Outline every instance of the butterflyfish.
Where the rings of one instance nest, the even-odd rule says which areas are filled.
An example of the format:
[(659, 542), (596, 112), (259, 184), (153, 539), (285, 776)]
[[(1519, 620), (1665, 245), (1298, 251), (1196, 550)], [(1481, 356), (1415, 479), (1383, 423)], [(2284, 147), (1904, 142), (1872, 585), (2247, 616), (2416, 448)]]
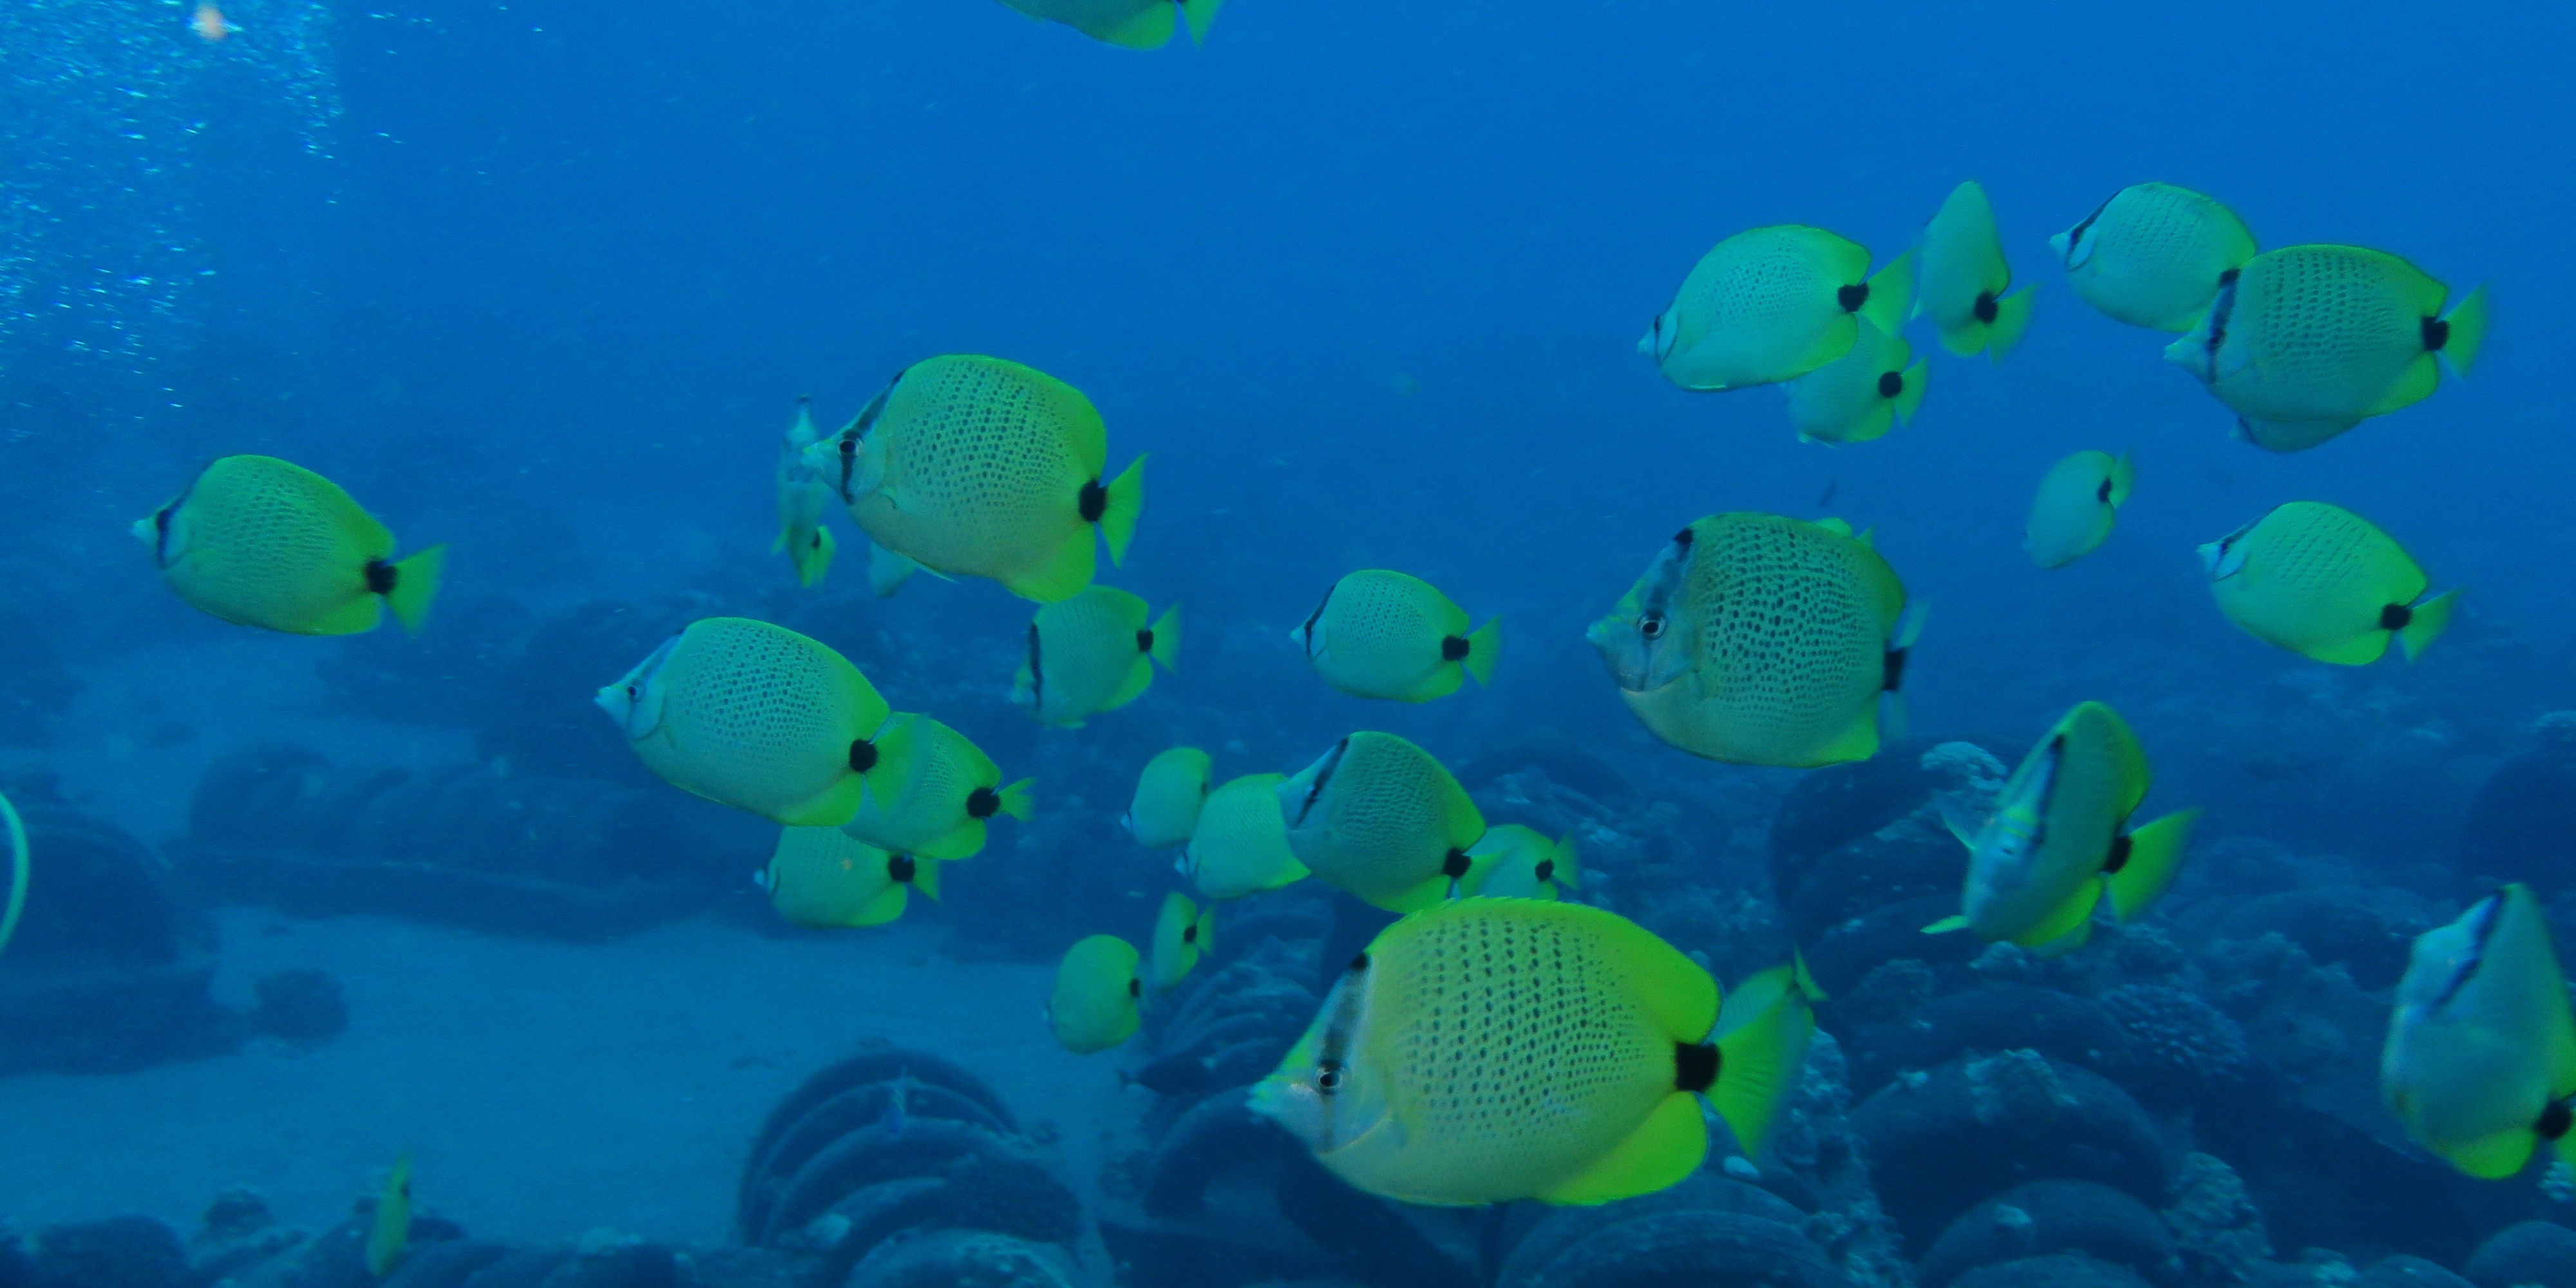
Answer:
[(2403, 547), (2361, 516), (2328, 504), (2302, 501), (2286, 503), (2198, 552), (2219, 606), (2228, 618), (2254, 637), (2319, 661), (2363, 666), (2382, 657), (2393, 637), (2411, 662), (2447, 627), (2458, 592), (2454, 590), (2426, 599), (2430, 580)]
[(793, 826), (838, 826), (856, 814), (871, 782), (888, 783), (894, 766), (879, 741), (889, 721), (889, 707), (864, 675), (832, 648), (784, 627), (745, 618), (701, 618), (663, 644), (618, 681), (599, 690), (594, 700), (618, 726), (639, 758), (667, 782), (697, 795)]
[(1291, 884), (1311, 874), (1289, 845), (1278, 790), (1286, 775), (1269, 773), (1241, 776), (1222, 785), (1208, 796), (1177, 866), (1205, 898), (1216, 900), (1236, 899)]
[(377, 1199), (363, 1251), (364, 1264), (369, 1274), (378, 1281), (386, 1278), (400, 1265), (406, 1252), (412, 1223), (412, 1204), (409, 1157), (405, 1154), (395, 1162)]
[(977, 355), (946, 355), (917, 362), (903, 371), (842, 431), (812, 448), (807, 457), (839, 494), (854, 521), (878, 545), (936, 573), (993, 578), (1021, 597), (1047, 604), (1068, 598), (1090, 584), (1095, 568), (1094, 531), (1106, 539), (1113, 562), (1123, 560), (1143, 500), (1142, 457), (1105, 483), (1106, 429), (1093, 403), (1070, 385), (1019, 363)]
[(885, 850), (851, 838), (838, 827), (784, 827), (768, 865), (758, 874), (757, 883), (770, 894), (775, 909), (786, 922), (805, 927), (868, 927), (898, 919), (906, 909), (910, 890), (938, 899), (938, 861)]
[(1893, 427), (1910, 422), (1919, 410), (1928, 378), (1928, 362), (1913, 357), (1911, 345), (1864, 318), (1859, 321), (1854, 345), (1844, 356), (1783, 384), (1793, 423), (1801, 440), (1839, 444), (1870, 441), (1884, 436)]
[(1301, 772), (1275, 788), (1291, 853), (1319, 878), (1383, 910), (1408, 913), (1448, 897), (1470, 867), (1467, 851), (1486, 831), (1481, 813), (1450, 772), (1428, 753), (1401, 737), (1381, 731), (1349, 734)]
[(1900, 329), (1913, 288), (1914, 259), (1910, 252), (1871, 275), (1869, 250), (1826, 230), (1802, 225), (1778, 225), (1736, 233), (1710, 250), (1687, 276), (1671, 305), (1658, 316), (1637, 347), (1675, 384), (1691, 390), (1722, 390), (1795, 379), (1845, 355), (1856, 341), (1858, 320), (1865, 317), (1891, 336)]
[(1143, 694), (1151, 683), (1156, 663), (1168, 669), (1175, 663), (1181, 636), (1179, 607), (1173, 605), (1148, 623), (1150, 610), (1145, 600), (1127, 591), (1095, 584), (1066, 599), (1040, 606), (1028, 628), (1025, 654), (1009, 698), (1043, 724), (1064, 728), (1081, 728), (1087, 716), (1124, 706)]
[(1369, 568), (1339, 578), (1310, 616), (1290, 633), (1319, 675), (1334, 687), (1360, 697), (1410, 702), (1428, 701), (1455, 692), (1470, 674), (1482, 685), (1490, 685), (1502, 651), (1501, 621), (1497, 617), (1472, 630), (1468, 613), (1427, 582), (1403, 573)]
[(1203, 954), (1212, 950), (1214, 942), (1215, 910), (1213, 902), (1202, 911), (1184, 894), (1169, 892), (1158, 914), (1147, 960), (1148, 991), (1157, 994), (1172, 990), (1193, 970)]
[(1178, 27), (1185, 23), (1194, 43), (1202, 43), (1224, 0), (1090, 0), (1002, 0), (1008, 6), (1034, 18), (1063, 23), (1102, 43), (1144, 50), (1158, 49), (1168, 44)]
[(2514, 883), (2479, 901), (2457, 920), (2418, 936), (2396, 994), (2379, 1070), (2382, 1096), (2410, 1137), (2474, 1178), (2503, 1179), (2519, 1173), (2542, 1142), (2553, 1143), (2562, 1159), (2570, 1155), (2571, 1100), (2576, 1100), (2576, 1023), (2542, 906), (2527, 887)]
[(1145, 986), (1139, 974), (1140, 954), (1123, 939), (1106, 934), (1086, 937), (1072, 945), (1060, 961), (1046, 1015), (1059, 1043), (1074, 1054), (1089, 1054), (1117, 1046), (1133, 1035), (1140, 1023), (1139, 1004)]
[(2119, 509), (2131, 495), (2135, 473), (2129, 457), (2089, 450), (2075, 453), (2054, 464), (2038, 484), (2026, 526), (2024, 551), (2040, 568), (2064, 567), (2099, 547), (2111, 535)]
[(1882, 697), (1898, 692), (1920, 616), (1907, 617), (1905, 588), (1876, 549), (1838, 520), (1814, 523), (1750, 511), (1704, 517), (1678, 532), (1611, 612), (1587, 629), (1631, 710), (1657, 737), (1685, 751), (1714, 760), (1810, 768), (1869, 757), (1881, 742)]
[(985, 846), (988, 820), (1000, 814), (1024, 821), (1032, 815), (1028, 779), (1006, 784), (996, 763), (965, 735), (927, 716), (900, 712), (888, 721), (880, 740), (891, 772), (884, 774), (844, 828), (851, 837), (885, 849), (943, 861), (970, 858)]
[(1700, 1100), (1705, 1096), (1748, 1154), (1758, 1156), (1777, 1108), (1795, 1085), (1813, 1018), (1796, 989), (1765, 989), (1766, 1010), (1720, 1032), (1721, 990), (1705, 969), (1651, 933), (1608, 911), (1568, 902), (1468, 897), (1426, 908), (1391, 925), (1342, 971), (1309, 1030), (1251, 1095), (1251, 1108), (1278, 1121), (1331, 1172), (1362, 1191), (1410, 1203), (1463, 1206), (1533, 1199), (1552, 1204), (1597, 1204), (1662, 1190), (1699, 1170), (1708, 1145)]
[(1960, 817), (1949, 821), (1970, 852), (1960, 916), (1932, 924), (1927, 934), (1966, 929), (1987, 942), (2009, 941), (2053, 957), (2087, 942), (2096, 908), (2105, 898), (2120, 923), (2135, 921), (2161, 896), (2179, 869), (2198, 808), (2166, 815), (2133, 830), (2128, 823), (2152, 783), (2146, 756), (2128, 725), (2106, 704), (2086, 701), (2070, 710), (2028, 754), (2000, 790), (1993, 813), (1975, 826)]
[(1121, 823), (1140, 844), (1155, 850), (1188, 842), (1210, 793), (1210, 756), (1199, 748), (1183, 746), (1166, 749), (1149, 760), (1140, 772), (1135, 792)]
[(1551, 900), (1559, 898), (1561, 888), (1580, 888), (1581, 876), (1577, 846), (1571, 835), (1551, 840), (1544, 834), (1518, 823), (1491, 826), (1480, 840), (1466, 849), (1470, 869), (1459, 881), (1459, 894)]
[(180, 495), (131, 527), (172, 589), (188, 604), (222, 620), (288, 633), (341, 636), (373, 630), (389, 606), (406, 630), (418, 631), (424, 624), (443, 569), (447, 547), (436, 546), (396, 562), (394, 536), (335, 483), (289, 462), (266, 456), (235, 455), (211, 462)]
[(2027, 330), (2034, 298), (2032, 288), (2010, 292), (2012, 278), (1988, 198), (1979, 183), (1967, 180), (1953, 190), (1923, 230), (1918, 268), (1921, 293), (1914, 312), (1930, 317), (1945, 348), (1964, 357), (1983, 351), (1999, 364)]
[(2293, 452), (2312, 448), (2371, 417), (2389, 414), (2427, 397), (2439, 386), (2443, 362), (2464, 377), (2474, 365), (2489, 325), (2484, 286), (2452, 304), (2448, 287), (2402, 258), (2375, 250), (2335, 245), (2302, 245), (2261, 253), (2223, 279), (2211, 305), (2193, 331), (2167, 346), (2166, 356), (2192, 373), (2238, 416), (2238, 435), (2271, 452)]
[(2172, 332), (2191, 331), (2217, 294), (2225, 277), (2241, 269), (2258, 251), (2256, 240), (2234, 211), (2205, 195), (2174, 185), (2152, 182), (2121, 189), (2077, 225), (2050, 238), (2076, 294), (2108, 317), (2130, 325)]
[(810, 587), (823, 577), (833, 559), (836, 543), (823, 518), (835, 497), (832, 488), (808, 459), (809, 451), (821, 436), (810, 414), (810, 400), (800, 397), (795, 418), (784, 434), (778, 468), (778, 512), (781, 531), (772, 549), (788, 553), (802, 587)]

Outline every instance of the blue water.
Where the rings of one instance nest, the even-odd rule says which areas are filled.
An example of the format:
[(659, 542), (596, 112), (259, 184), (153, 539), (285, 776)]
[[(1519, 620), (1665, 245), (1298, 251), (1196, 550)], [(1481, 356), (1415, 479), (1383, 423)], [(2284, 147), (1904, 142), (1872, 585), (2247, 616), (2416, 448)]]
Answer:
[[(519, 691), (478, 660), (520, 649), (526, 625), (584, 602), (703, 593), (706, 610), (780, 617), (799, 601), (787, 561), (771, 554), (774, 441), (801, 394), (836, 428), (908, 362), (958, 351), (1025, 361), (1083, 389), (1107, 419), (1112, 467), (1149, 452), (1149, 499), (1130, 559), (1101, 578), (1188, 612), (1188, 651), (1143, 701), (1074, 733), (1039, 729), (1003, 701), (1029, 607), (986, 582), (931, 582), (823, 615), (896, 706), (938, 714), (1072, 816), (1014, 858), (1051, 874), (936, 913), (989, 951), (1042, 965), (1073, 932), (1145, 932), (1127, 889), (1170, 879), (1110, 829), (1136, 763), (1177, 740), (1219, 749), (1220, 774), (1295, 769), (1351, 728), (1404, 732), (1455, 763), (1533, 738), (1592, 750), (1641, 786), (1750, 833), (1798, 774), (1697, 762), (1637, 728), (1581, 635), (1685, 522), (1755, 509), (1864, 525), (1931, 617), (1906, 679), (1913, 729), (2026, 743), (2075, 700), (2105, 699), (2129, 715), (2159, 771), (2151, 810), (2205, 804), (2204, 842), (2247, 837), (2431, 899), (2409, 933), (2455, 912), (2468, 887), (2440, 888), (2476, 790), (2576, 693), (2558, 304), (2576, 291), (2563, 244), (2566, 18), (2537, 5), (2453, 10), (2374, 2), (2087, 8), (2019, 3), (1718, 6), (1661, 0), (1330, 7), (1233, 0), (1203, 47), (1119, 50), (983, 0), (828, 4), (241, 3), (227, 41), (201, 43), (169, 3), (22, 3), (0, 30), (44, 75), (11, 82), (1, 123), (0, 499), (6, 659), (48, 686), (10, 726), (9, 764), (99, 782), (147, 840), (180, 828), (193, 781), (122, 781), (92, 753), (167, 721), (101, 706), (118, 675), (187, 665), (246, 704), (283, 673), (297, 686), (259, 731), (189, 726), (187, 766), (295, 728), (313, 664), (400, 678), (331, 697), (335, 763), (491, 755), (473, 713), (585, 698), (617, 668)], [(2490, 282), (2496, 324), (2476, 375), (2307, 453), (2275, 457), (2230, 439), (2231, 415), (2160, 353), (2165, 337), (2108, 321), (2066, 290), (2044, 242), (2122, 186), (2154, 178), (2214, 194), (2269, 246), (2336, 241), (2398, 252), (2460, 291)], [(1964, 178), (1990, 192), (2017, 279), (2040, 289), (2030, 338), (2001, 366), (1938, 352), (1920, 418), (1879, 442), (1836, 448), (1795, 441), (1776, 391), (1681, 392), (1633, 344), (1710, 244), (1757, 224), (1812, 222), (1892, 257)], [(118, 528), (171, 496), (206, 458), (244, 451), (286, 456), (342, 482), (412, 547), (453, 545), (443, 609), (424, 641), (254, 639), (175, 604)], [(2330, 669), (2251, 640), (2216, 613), (2192, 550), (2288, 499), (2331, 500), (2377, 521), (2465, 606), (2423, 663)], [(1498, 686), (1403, 710), (1325, 690), (1284, 640), (1336, 576), (1367, 565), (1412, 571), (1512, 632)], [(2017, 550), (2031, 487), (2050, 462), (2077, 449), (2135, 450), (2140, 483), (2108, 545), (2068, 570), (2039, 572)], [(605, 721), (568, 734), (552, 773), (632, 776)], [(1757, 887), (1724, 834), (1701, 836), (1710, 890)], [(807, 603), (859, 586), (858, 534), (838, 520), (844, 559)], [(709, 868), (748, 873), (763, 839), (736, 828)]]

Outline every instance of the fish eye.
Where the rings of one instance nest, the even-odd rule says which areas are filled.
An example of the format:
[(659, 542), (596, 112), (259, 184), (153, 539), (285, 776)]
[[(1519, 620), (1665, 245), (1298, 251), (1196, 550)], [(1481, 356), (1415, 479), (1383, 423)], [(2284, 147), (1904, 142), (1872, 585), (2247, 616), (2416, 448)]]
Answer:
[(633, 699), (639, 696), (638, 686), (633, 684), (629, 684), (624, 687), (624, 692), (628, 698)]
[(1659, 612), (1649, 612), (1641, 617), (1639, 624), (1640, 633), (1648, 640), (1660, 639), (1665, 632), (1666, 624), (1665, 616)]
[(1325, 1093), (1331, 1093), (1338, 1090), (1344, 1081), (1344, 1067), (1340, 1061), (1326, 1060), (1319, 1063), (1317, 1067), (1317, 1087)]

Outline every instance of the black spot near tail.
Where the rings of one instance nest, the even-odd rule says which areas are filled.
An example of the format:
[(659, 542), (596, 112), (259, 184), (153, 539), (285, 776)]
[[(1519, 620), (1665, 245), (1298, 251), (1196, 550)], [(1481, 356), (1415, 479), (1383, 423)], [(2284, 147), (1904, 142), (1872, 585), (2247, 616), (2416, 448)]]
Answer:
[(1182, 931), (1182, 943), (1189, 945), (1194, 945), (1198, 942), (1199, 932), (1198, 924), (1194, 922)]
[(2392, 603), (2383, 606), (2379, 618), (2379, 626), (2381, 630), (2395, 631), (2403, 629), (2411, 623), (2414, 615), (2413, 610), (2405, 605)]
[(1846, 285), (1839, 288), (1837, 294), (1838, 305), (1846, 312), (1857, 312), (1868, 300), (1871, 287), (1865, 282), (1860, 284)]
[(1994, 292), (1979, 292), (1973, 307), (1973, 314), (1980, 323), (1992, 324), (1999, 315), (1999, 308)]
[(1888, 650), (1884, 655), (1882, 691), (1895, 692), (1900, 690), (1906, 667), (1909, 650), (1904, 648)]
[(873, 742), (867, 739), (858, 739), (851, 743), (848, 753), (848, 764), (853, 772), (865, 773), (873, 769), (881, 757)]
[(1470, 655), (1470, 640), (1460, 636), (1445, 636), (1441, 644), (1441, 660), (1450, 662), (1461, 661)]
[(2113, 485), (2112, 480), (2106, 478), (2098, 487), (2096, 493), (2097, 501), (2106, 503), (2110, 501)]
[(2535, 1132), (2544, 1140), (2554, 1141), (2564, 1136), (2576, 1122), (2576, 1111), (2572, 1111), (2567, 1100), (2553, 1101), (2545, 1107), (2535, 1127)]
[(2436, 317), (2427, 317), (2422, 320), (2421, 332), (2423, 347), (2428, 352), (2440, 351), (2446, 347), (2450, 334), (2450, 325), (2446, 320)]
[(1084, 484), (1079, 495), (1078, 506), (1080, 516), (1085, 522), (1098, 523), (1105, 512), (1107, 495), (1104, 487), (1095, 479)]
[(911, 855), (898, 853), (889, 856), (887, 867), (889, 877), (894, 881), (900, 883), (911, 883), (917, 874), (917, 861)]
[(2133, 837), (2124, 831), (2113, 839), (2109, 853), (2102, 869), (2105, 875), (2115, 874), (2121, 871), (2129, 860), (2133, 850)]
[(364, 571), (368, 592), (380, 595), (388, 595), (395, 589), (397, 582), (397, 570), (382, 559), (370, 559), (365, 566)]
[(1471, 869), (1471, 861), (1463, 851), (1453, 848), (1448, 851), (1441, 868), (1442, 875), (1454, 879), (1461, 877)]
[(1690, 1093), (1704, 1093), (1714, 1086), (1722, 1067), (1722, 1052), (1713, 1044), (1676, 1043), (1676, 1064), (1675, 1085), (1677, 1090)]
[(1886, 371), (1877, 378), (1876, 387), (1878, 395), (1883, 398), (1893, 399), (1901, 395), (1905, 387), (1904, 377), (1900, 371)]
[(1555, 870), (1554, 859), (1542, 859), (1535, 867), (1535, 878), (1543, 883), (1551, 879)]
[(1150, 653), (1154, 646), (1155, 640), (1155, 633), (1150, 629), (1141, 629), (1136, 632), (1136, 643), (1138, 651), (1142, 653)]
[(967, 800), (966, 809), (971, 818), (980, 820), (988, 819), (998, 812), (1000, 805), (1000, 797), (994, 789), (987, 787), (978, 787), (971, 792)]
[(1127, 991), (1131, 998), (1141, 996), (1142, 989), (1141, 980), (1132, 977), (1128, 982)]

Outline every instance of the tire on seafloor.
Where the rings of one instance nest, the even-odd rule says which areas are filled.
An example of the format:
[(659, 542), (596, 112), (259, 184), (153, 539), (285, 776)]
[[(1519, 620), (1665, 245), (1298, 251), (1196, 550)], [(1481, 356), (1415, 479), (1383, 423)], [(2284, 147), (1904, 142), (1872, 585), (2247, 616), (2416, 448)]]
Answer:
[[(738, 1235), (749, 1245), (797, 1252), (812, 1259), (806, 1281), (819, 1285), (989, 1282), (1014, 1288), (1047, 1288), (1074, 1273), (1091, 1241), (1091, 1218), (1044, 1148), (1022, 1133), (1009, 1109), (979, 1079), (943, 1057), (877, 1044), (817, 1072), (780, 1101), (752, 1142), (737, 1202)], [(938, 1278), (942, 1268), (983, 1278)]]

